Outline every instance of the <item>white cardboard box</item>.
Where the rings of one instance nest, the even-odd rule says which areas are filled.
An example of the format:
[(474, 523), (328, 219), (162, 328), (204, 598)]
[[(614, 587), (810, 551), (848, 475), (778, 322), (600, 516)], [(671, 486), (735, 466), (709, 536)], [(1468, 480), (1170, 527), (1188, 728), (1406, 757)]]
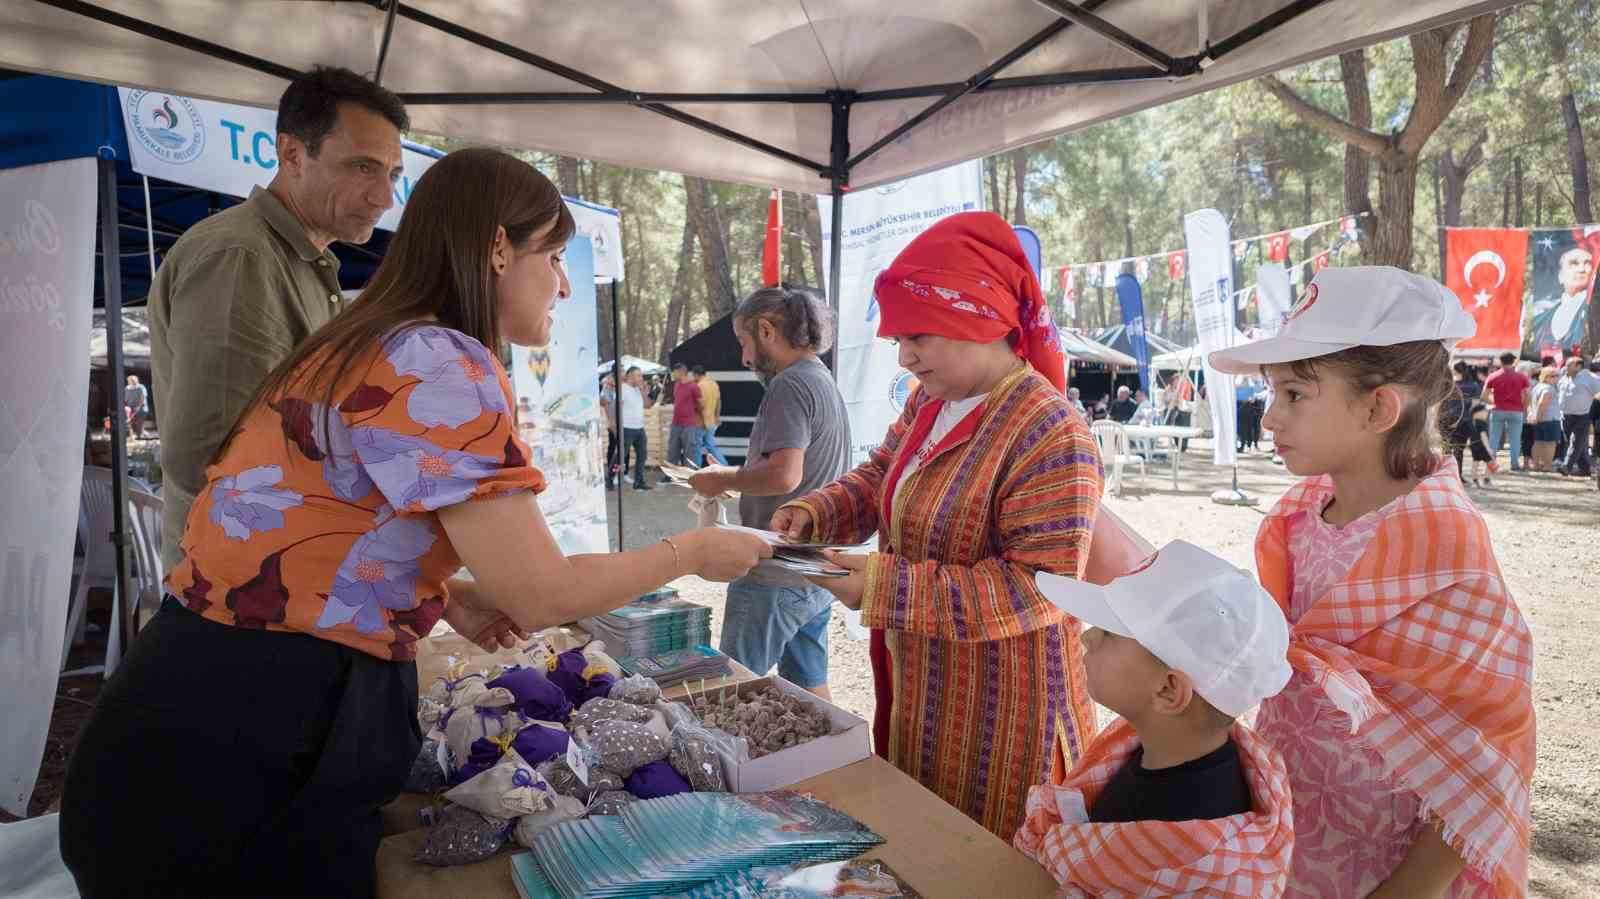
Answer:
[(783, 693), (795, 696), (827, 712), (836, 732), (787, 749), (741, 763), (734, 772), (726, 772), (732, 792), (745, 793), (778, 790), (815, 776), (867, 759), (870, 755), (870, 729), (866, 721), (821, 699), (781, 677), (775, 675), (741, 683), (737, 688), (739, 696), (747, 696), (773, 685)]

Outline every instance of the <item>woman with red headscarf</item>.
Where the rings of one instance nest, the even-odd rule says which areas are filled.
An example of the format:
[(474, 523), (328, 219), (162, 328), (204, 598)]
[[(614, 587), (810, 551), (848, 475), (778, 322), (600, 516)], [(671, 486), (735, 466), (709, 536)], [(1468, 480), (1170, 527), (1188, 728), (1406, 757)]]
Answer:
[(993, 213), (965, 213), (946, 218), (913, 241), (875, 281), (881, 336), (898, 341), (900, 364), (920, 380), (902, 414), (867, 461), (836, 482), (779, 509), (771, 527), (794, 537), (849, 544), (879, 533), (877, 554), (833, 557), (853, 572), (849, 577), (819, 581), (872, 628), (872, 660), (877, 692), (874, 750), (1008, 842), (1023, 819), (1027, 790), (1046, 779), (1055, 737), (1072, 762), (1095, 731), (1095, 714), (1085, 687), (1078, 623), (1049, 604), (1034, 585), (1037, 570), (1082, 577), (1102, 487), (1099, 459), (1087, 425), (1065, 396), (1065, 356), (1034, 273), (1011, 227)]

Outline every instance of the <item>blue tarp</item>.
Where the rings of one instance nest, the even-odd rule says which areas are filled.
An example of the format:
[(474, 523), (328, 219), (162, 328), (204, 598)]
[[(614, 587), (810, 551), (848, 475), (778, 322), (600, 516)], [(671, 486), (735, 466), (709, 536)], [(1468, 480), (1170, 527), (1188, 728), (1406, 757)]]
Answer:
[[(98, 156), (117, 160), (118, 198), (124, 305), (141, 305), (149, 290), (150, 270), (143, 178), (132, 170), (115, 87), (43, 76), (0, 78), (0, 170), (68, 159)], [(236, 204), (241, 199), (163, 180), (150, 178), (150, 227), (154, 237), (156, 265), (187, 228), (217, 211)], [(340, 281), (347, 290), (364, 286), (386, 249), (390, 234), (380, 229), (365, 246), (355, 247), (336, 243), (332, 249), (341, 258)], [(101, 267), (96, 264), (94, 306), (103, 306)], [(437, 157), (442, 155), (437, 150), (407, 142), (408, 148)]]

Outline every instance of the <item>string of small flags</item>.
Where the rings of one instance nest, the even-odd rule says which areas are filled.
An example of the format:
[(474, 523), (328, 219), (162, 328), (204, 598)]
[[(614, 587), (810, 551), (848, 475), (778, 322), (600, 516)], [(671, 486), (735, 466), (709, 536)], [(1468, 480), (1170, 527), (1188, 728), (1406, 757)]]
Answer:
[[(1067, 301), (1076, 301), (1079, 289), (1113, 285), (1125, 266), (1131, 262), (1134, 276), (1141, 284), (1147, 281), (1155, 265), (1161, 261), (1165, 262), (1168, 276), (1173, 282), (1186, 278), (1187, 250), (1174, 250), (1116, 259), (1054, 267), (1058, 289)], [(1281, 262), (1288, 260), (1291, 241), (1304, 241), (1329, 225), (1338, 225), (1339, 233), (1334, 247), (1297, 264), (1292, 275), (1309, 265), (1314, 273), (1331, 264), (1333, 251), (1346, 242), (1359, 240), (1359, 219), (1369, 213), (1361, 213), (1327, 220), (1294, 228), (1242, 238), (1231, 242), (1235, 258), (1242, 260), (1251, 248), (1264, 241), (1268, 261)], [(1242, 288), (1237, 294), (1253, 288)]]

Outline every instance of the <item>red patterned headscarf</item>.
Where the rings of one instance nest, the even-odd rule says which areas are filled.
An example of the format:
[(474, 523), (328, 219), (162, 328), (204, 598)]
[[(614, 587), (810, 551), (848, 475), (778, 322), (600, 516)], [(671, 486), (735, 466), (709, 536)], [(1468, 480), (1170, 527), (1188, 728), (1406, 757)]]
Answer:
[(913, 240), (875, 280), (875, 293), (882, 317), (877, 335), (887, 338), (926, 334), (973, 342), (993, 342), (1019, 332), (1014, 351), (1061, 391), (1066, 390), (1065, 359), (1058, 333), (1035, 274), (1012, 228), (999, 216), (988, 211), (950, 215)]

